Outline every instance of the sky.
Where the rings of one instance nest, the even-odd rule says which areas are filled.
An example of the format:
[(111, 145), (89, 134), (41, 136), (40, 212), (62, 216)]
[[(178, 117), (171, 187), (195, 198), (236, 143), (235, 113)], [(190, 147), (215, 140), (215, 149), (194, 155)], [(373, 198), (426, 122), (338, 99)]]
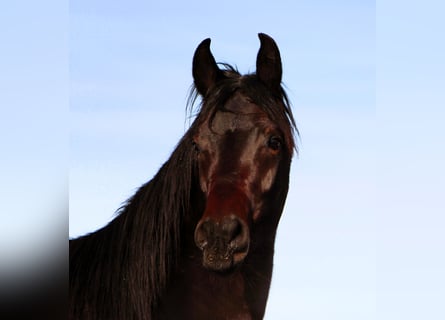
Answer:
[(211, 48), (216, 60), (233, 64), (243, 73), (255, 71), (255, 60), (259, 47), (258, 32), (265, 32), (274, 38), (280, 49), (283, 62), (283, 81), (288, 91), (301, 137), (298, 156), (293, 160), (290, 189), (277, 237), (274, 274), (265, 319), (374, 319), (376, 312), (375, 198), (375, 147), (373, 139), (375, 120), (375, 4), (369, 1), (332, 3), (328, 1), (284, 2), (225, 2), (223, 6), (209, 6), (207, 2), (163, 2), (155, 5), (145, 1), (118, 2), (114, 1), (75, 1), (70, 6), (70, 110), (71, 126), (70, 161), (70, 236), (77, 236), (101, 227), (111, 219), (115, 211), (143, 183), (152, 177), (169, 155), (187, 128), (185, 108), (188, 91), (192, 82), (191, 63), (195, 47), (208, 36), (212, 39)]
[(2, 165), (0, 169), (4, 224), (0, 224), (0, 280), (5, 281), (8, 270), (29, 267), (36, 257), (60, 257), (63, 248), (55, 239), (78, 236), (93, 231), (109, 222), (120, 205), (157, 172), (187, 129), (186, 100), (192, 80), (191, 63), (195, 47), (208, 36), (212, 39), (211, 48), (216, 60), (233, 64), (243, 73), (255, 71), (255, 59), (259, 47), (258, 32), (267, 33), (277, 41), (283, 62), (283, 77), (300, 133), (299, 154), (293, 161), (289, 194), (278, 230), (272, 283), (265, 319), (444, 319), (445, 312), (441, 305), (445, 297), (445, 222), (443, 201), (445, 177), (442, 165), (445, 161), (443, 118), (444, 45), (438, 39), (443, 26), (440, 8), (431, 0), (418, 7), (400, 2), (350, 1), (226, 1), (222, 4), (211, 4), (207, 1), (172, 2), (79, 0), (70, 2), (48, 1), (40, 3), (16, 1), (5, 6), (0, 13), (3, 44), (0, 83)]

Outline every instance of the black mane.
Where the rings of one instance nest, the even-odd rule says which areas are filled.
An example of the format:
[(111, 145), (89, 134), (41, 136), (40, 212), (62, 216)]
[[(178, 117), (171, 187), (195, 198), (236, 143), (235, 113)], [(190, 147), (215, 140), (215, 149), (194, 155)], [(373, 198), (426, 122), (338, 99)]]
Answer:
[[(82, 286), (89, 286), (88, 294), (83, 299), (84, 307), (90, 303), (103, 306), (103, 310), (99, 310), (99, 318), (114, 318), (118, 319), (128, 317), (128, 310), (121, 310), (123, 315), (108, 315), (109, 304), (131, 305), (127, 301), (133, 305), (135, 315), (140, 315), (155, 307), (167, 283), (169, 271), (175, 266), (179, 250), (182, 215), (189, 211), (191, 190), (193, 183), (193, 159), (191, 155), (190, 140), (187, 133), (175, 149), (170, 158), (162, 167), (152, 180), (140, 187), (133, 197), (120, 209), (116, 218), (105, 227), (93, 233), (70, 242), (70, 279), (82, 279), (72, 285), (72, 294)], [(114, 297), (115, 301), (107, 301), (107, 297), (100, 294), (101, 290), (110, 297)], [(103, 299), (100, 304), (90, 299)], [(109, 284), (113, 287), (103, 287)], [(91, 273), (84, 271), (91, 269)]]

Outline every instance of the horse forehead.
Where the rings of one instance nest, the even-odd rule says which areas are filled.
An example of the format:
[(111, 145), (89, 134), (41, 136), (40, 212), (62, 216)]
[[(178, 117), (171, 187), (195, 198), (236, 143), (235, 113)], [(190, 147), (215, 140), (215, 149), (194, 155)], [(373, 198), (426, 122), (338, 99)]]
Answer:
[(238, 131), (251, 131), (256, 128), (260, 127), (266, 123), (268, 119), (267, 114), (258, 106), (245, 97), (240, 94), (236, 94), (230, 99), (229, 99), (222, 110), (216, 112), (212, 121), (212, 131), (219, 134)]
[(260, 113), (264, 114), (263, 110), (257, 105), (251, 101), (252, 100), (247, 97), (239, 92), (235, 92), (235, 93), (231, 98), (227, 100), (224, 106), (224, 109), (235, 113), (244, 114), (249, 114)]

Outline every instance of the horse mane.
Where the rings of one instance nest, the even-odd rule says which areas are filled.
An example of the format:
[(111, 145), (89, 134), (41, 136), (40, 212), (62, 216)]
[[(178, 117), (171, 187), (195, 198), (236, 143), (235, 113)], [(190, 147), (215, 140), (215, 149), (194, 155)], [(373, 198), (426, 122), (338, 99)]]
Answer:
[[(182, 214), (190, 211), (190, 196), (193, 183), (193, 162), (190, 140), (186, 134), (179, 143), (169, 159), (152, 179), (141, 187), (119, 210), (116, 218), (103, 228), (91, 234), (70, 241), (70, 279), (77, 278), (79, 283), (72, 283), (73, 295), (80, 286), (88, 286), (90, 291), (85, 297), (76, 297), (83, 300), (84, 308), (90, 303), (101, 307), (96, 316), (109, 319), (124, 319), (132, 310), (136, 319), (143, 315), (149, 319), (165, 289), (170, 272), (176, 265), (181, 237)], [(111, 315), (109, 310), (114, 310)]]
[(198, 108), (193, 108), (198, 95), (194, 86), (189, 96), (187, 108), (190, 112), (196, 112), (196, 118), (169, 158), (154, 177), (140, 188), (118, 211), (116, 218), (100, 230), (70, 241), (70, 295), (75, 296), (75, 314), (90, 314), (89, 309), (98, 309), (92, 318), (114, 319), (133, 318), (151, 318), (166, 289), (171, 273), (177, 265), (183, 233), (182, 228), (185, 214), (190, 214), (193, 204), (191, 200), (193, 187), (196, 183), (196, 164), (191, 143), (194, 129), (210, 116), (223, 108), (224, 102), (232, 96), (235, 91), (239, 90), (260, 107), (282, 128), (292, 128), (286, 133), (286, 140), (291, 153), (295, 146), (293, 137), (294, 129), (298, 133), (287, 96), (283, 88), (277, 95), (272, 95), (257, 78), (255, 74), (242, 75), (230, 65), (224, 64), (224, 79), (210, 91)]

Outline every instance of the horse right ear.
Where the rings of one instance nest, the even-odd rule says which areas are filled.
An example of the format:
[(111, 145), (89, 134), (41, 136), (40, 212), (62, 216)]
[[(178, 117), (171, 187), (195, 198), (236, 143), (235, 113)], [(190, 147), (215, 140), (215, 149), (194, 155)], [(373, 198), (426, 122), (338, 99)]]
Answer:
[(210, 45), (211, 39), (209, 38), (202, 41), (197, 48), (194, 55), (193, 60), (193, 70), (192, 70), (194, 81), (195, 86), (199, 94), (204, 97), (207, 93), (209, 89), (213, 87), (219, 80), (223, 78), (223, 73), (218, 67), (214, 58), (210, 50)]
[(281, 84), (282, 74), (282, 67), (280, 53), (277, 45), (273, 39), (269, 36), (260, 32), (258, 35), (260, 40), (261, 45), (257, 56), (256, 69), (256, 73), (258, 78), (267, 86), (272, 90), (277, 92), (281, 92), (280, 88)]

